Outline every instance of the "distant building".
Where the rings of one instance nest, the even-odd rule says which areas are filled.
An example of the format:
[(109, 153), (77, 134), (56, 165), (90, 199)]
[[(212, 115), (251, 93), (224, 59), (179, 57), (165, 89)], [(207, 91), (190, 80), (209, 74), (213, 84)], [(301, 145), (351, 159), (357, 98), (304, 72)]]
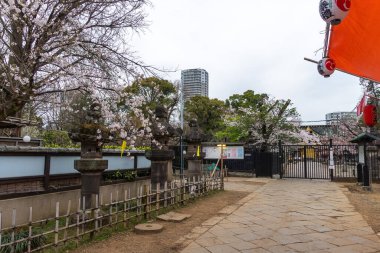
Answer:
[(334, 113), (330, 113), (326, 114), (325, 119), (326, 117), (326, 124), (329, 125), (335, 125), (339, 124), (340, 121), (346, 119), (356, 119), (357, 117), (356, 112), (332, 112)]
[(336, 128), (332, 125), (303, 125), (305, 126), (301, 126), (300, 128), (308, 132), (313, 134), (317, 134), (319, 136), (330, 136), (334, 133), (335, 129)]
[(208, 89), (209, 79), (208, 73), (206, 70), (202, 69), (186, 69), (188, 70), (183, 70), (181, 73), (181, 80), (183, 87), (183, 95), (184, 101), (186, 101), (195, 96), (204, 96), (208, 97), (209, 93), (209, 87)]

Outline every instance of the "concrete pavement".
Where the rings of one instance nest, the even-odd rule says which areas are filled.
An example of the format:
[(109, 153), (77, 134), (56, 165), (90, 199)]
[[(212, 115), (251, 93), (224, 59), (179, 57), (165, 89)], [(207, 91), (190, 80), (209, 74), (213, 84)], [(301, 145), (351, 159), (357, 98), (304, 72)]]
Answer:
[(233, 206), (227, 207), (199, 227), (194, 228), (192, 232), (179, 241), (187, 246), (181, 253), (227, 253), (270, 252), (274, 253), (289, 252), (326, 252), (337, 253), (380, 252), (380, 237), (376, 235), (363, 218), (350, 203), (338, 185), (327, 181), (295, 180), (245, 179), (230, 178), (226, 184), (225, 189), (247, 191), (253, 192)]

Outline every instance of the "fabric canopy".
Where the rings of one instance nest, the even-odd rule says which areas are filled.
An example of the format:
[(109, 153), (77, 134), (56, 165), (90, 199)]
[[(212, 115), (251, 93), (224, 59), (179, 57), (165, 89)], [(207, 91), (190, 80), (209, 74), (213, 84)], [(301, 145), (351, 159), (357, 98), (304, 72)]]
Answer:
[(352, 0), (351, 8), (346, 18), (339, 25), (333, 26), (330, 39), (328, 56), (334, 60), (337, 68), (348, 73), (372, 80), (380, 83), (380, 0)]

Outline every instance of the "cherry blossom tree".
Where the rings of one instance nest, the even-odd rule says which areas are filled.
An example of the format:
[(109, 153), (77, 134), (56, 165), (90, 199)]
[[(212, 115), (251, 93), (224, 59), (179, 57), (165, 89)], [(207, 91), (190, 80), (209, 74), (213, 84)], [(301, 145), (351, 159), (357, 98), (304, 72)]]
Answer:
[(298, 131), (297, 124), (295, 123), (299, 116), (295, 108), (291, 104), (291, 100), (286, 100), (276, 99), (265, 94), (255, 94), (252, 90), (248, 90), (241, 95), (237, 94), (230, 97), (227, 102), (235, 114), (233, 125), (241, 130), (239, 131), (248, 137), (248, 133), (250, 133), (250, 138), (254, 140), (256, 145), (261, 145), (263, 151), (267, 150), (268, 146), (282, 140), (286, 142), (295, 140), (294, 136)]
[(294, 134), (294, 137), (300, 140), (300, 144), (311, 145), (317, 145), (322, 144), (320, 136), (319, 136), (311, 131), (309, 131), (306, 129), (299, 129), (299, 131)]
[(334, 145), (344, 145), (353, 144), (349, 142), (360, 134), (366, 131), (366, 129), (360, 118), (359, 119), (351, 118), (342, 118), (344, 119), (340, 119), (336, 124), (331, 125), (331, 135), (321, 136), (320, 139), (323, 145), (324, 144), (329, 144), (329, 140), (332, 139)]
[[(117, 110), (116, 103), (122, 100), (120, 92), (124, 85), (143, 73), (151, 73), (156, 69), (146, 65), (137, 58), (128, 45), (128, 40), (133, 32), (141, 31), (146, 25), (144, 8), (149, 4), (148, 0), (131, 0), (99, 1), (83, 0), (71, 1), (49, 0), (0, 0), (0, 121), (10, 116), (20, 116), (22, 110), (26, 104), (63, 103), (53, 95), (64, 94), (71, 91), (80, 91), (90, 95), (92, 100), (101, 103), (103, 113), (109, 126), (114, 130), (119, 129), (122, 137), (126, 138), (128, 131), (123, 130), (128, 123), (127, 112)], [(147, 123), (138, 108), (143, 101), (137, 96), (131, 100), (123, 100), (126, 106), (130, 109), (143, 125)], [(136, 127), (135, 133), (139, 132)]]
[(146, 116), (152, 115), (152, 113), (155, 109), (157, 105), (164, 106), (167, 111), (168, 115), (168, 121), (174, 117), (174, 114), (178, 108), (180, 98), (179, 89), (179, 80), (173, 83), (167, 80), (156, 77), (150, 77), (146, 78), (139, 78), (134, 81), (130, 86), (126, 87), (124, 91), (126, 96), (134, 96), (138, 95), (142, 97), (145, 105), (141, 108)]

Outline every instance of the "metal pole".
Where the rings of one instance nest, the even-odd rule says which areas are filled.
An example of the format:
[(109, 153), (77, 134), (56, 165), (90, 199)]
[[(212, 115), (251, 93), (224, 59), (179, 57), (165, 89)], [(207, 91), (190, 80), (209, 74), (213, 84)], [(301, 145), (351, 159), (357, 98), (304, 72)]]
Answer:
[(223, 158), (224, 154), (223, 153), (223, 149), (225, 145), (223, 143), (221, 146), (221, 171), (220, 169), (221, 175), (221, 189), (224, 190), (224, 175), (223, 162)]
[(184, 172), (184, 161), (183, 157), (184, 159), (183, 154), (183, 136), (181, 133), (180, 140), (180, 154), (181, 152), (180, 157), (180, 176), (182, 179)]
[(303, 152), (304, 156), (304, 178), (307, 178), (307, 153), (306, 146), (305, 144)]
[[(374, 83), (378, 82), (378, 81), (365, 77), (354, 74), (338, 68), (336, 68), (336, 70), (346, 74), (348, 74), (356, 77), (365, 79), (371, 81), (376, 82)], [(304, 56), (304, 60), (307, 61), (311, 62), (312, 63), (318, 64), (319, 62), (315, 60), (305, 57)]]
[(223, 177), (223, 148), (224, 144), (222, 144), (221, 147), (221, 171)]
[(283, 160), (282, 153), (283, 155), (282, 146), (282, 142), (280, 139), (278, 143), (279, 149), (278, 164), (279, 171), (280, 177), (281, 180), (283, 177), (283, 167), (282, 164), (283, 166), (282, 162)]
[(327, 57), (328, 55), (328, 50), (330, 38), (330, 23), (327, 23), (326, 26), (326, 32), (324, 46), (323, 57)]
[[(333, 154), (333, 141), (331, 138), (329, 141), (329, 147), (330, 155)], [(330, 168), (330, 178), (332, 182), (334, 179), (334, 172), (333, 168)], [(334, 158), (332, 157), (330, 157), (329, 160), (334, 160)], [(330, 161), (329, 162), (330, 164)]]
[(180, 89), (181, 94), (180, 101), (180, 121), (182, 132), (181, 136), (180, 137), (180, 153), (181, 151), (180, 157), (181, 161), (180, 162), (180, 177), (182, 178), (184, 175), (184, 165), (183, 146), (183, 139), (184, 121), (184, 109), (183, 90), (183, 80), (181, 80)]

